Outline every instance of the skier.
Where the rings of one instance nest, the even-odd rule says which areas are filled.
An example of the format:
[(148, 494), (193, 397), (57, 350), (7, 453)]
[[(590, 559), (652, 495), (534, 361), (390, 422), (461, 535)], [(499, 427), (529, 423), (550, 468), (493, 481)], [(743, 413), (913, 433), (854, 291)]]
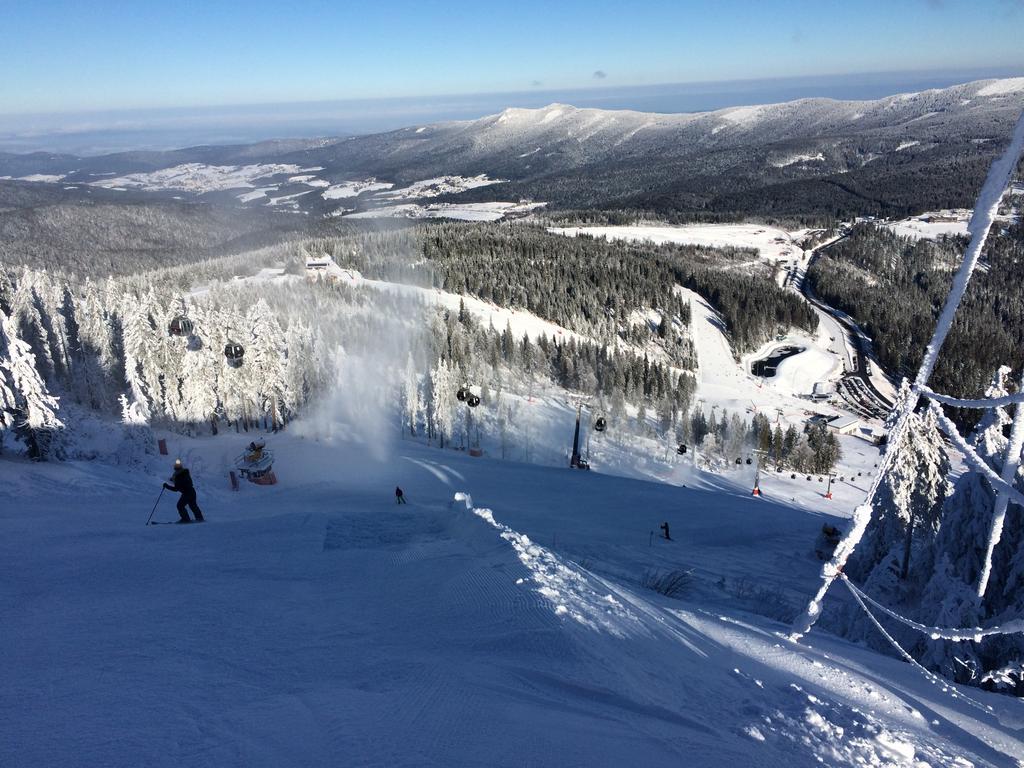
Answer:
[(179, 523), (193, 523), (186, 510), (186, 506), (191, 509), (195, 518), (195, 522), (204, 522), (204, 517), (197, 503), (197, 495), (188, 469), (183, 466), (181, 459), (177, 459), (174, 464), (174, 471), (171, 480), (173, 485), (164, 482), (164, 489), (180, 493), (181, 497), (176, 504), (180, 517)]
[(407, 503), (405, 499), (403, 491), (400, 487), (396, 486), (395, 493), (396, 500), (396, 504), (403, 504)]
[(664, 539), (671, 541), (672, 540), (670, 535), (669, 526), (668, 522), (666, 520), (660, 527), (662, 530)]

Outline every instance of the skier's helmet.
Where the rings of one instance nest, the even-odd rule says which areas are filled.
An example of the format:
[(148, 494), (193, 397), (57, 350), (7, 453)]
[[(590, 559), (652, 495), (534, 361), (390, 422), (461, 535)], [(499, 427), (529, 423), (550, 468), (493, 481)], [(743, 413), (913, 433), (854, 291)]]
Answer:
[(180, 458), (175, 460), (174, 465), (174, 469), (177, 470), (182, 469), (183, 465), (182, 461)]

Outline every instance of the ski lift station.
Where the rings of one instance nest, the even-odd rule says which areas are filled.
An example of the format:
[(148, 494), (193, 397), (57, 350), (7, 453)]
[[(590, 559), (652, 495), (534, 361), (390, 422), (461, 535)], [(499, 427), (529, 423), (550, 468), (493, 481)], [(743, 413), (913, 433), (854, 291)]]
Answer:
[(841, 435), (851, 435), (856, 433), (859, 429), (861, 425), (861, 420), (854, 417), (841, 417), (828, 422), (828, 428)]

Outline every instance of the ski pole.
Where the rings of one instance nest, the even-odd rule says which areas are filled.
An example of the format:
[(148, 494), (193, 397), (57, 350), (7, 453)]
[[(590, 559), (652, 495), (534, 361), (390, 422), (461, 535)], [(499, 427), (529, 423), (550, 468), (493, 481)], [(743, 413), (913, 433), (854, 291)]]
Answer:
[(146, 524), (148, 526), (162, 497), (163, 494), (166, 489), (162, 487), (155, 504), (154, 505)]

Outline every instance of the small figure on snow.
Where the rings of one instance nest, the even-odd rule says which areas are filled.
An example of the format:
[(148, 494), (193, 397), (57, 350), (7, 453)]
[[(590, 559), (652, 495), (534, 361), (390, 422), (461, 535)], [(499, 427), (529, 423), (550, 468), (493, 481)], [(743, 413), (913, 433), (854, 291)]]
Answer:
[(663, 532), (663, 538), (670, 541), (672, 540), (670, 534), (669, 529), (669, 525), (666, 520), (660, 527)]
[(180, 517), (179, 523), (189, 523), (193, 522), (185, 508), (191, 508), (196, 522), (204, 522), (202, 511), (198, 508), (196, 491), (188, 469), (183, 466), (181, 459), (177, 459), (174, 464), (174, 470), (171, 480), (172, 484), (164, 483), (164, 489), (180, 493), (181, 497), (176, 504)]
[(403, 504), (407, 503), (404, 496), (404, 493), (400, 487), (396, 486), (395, 493), (396, 500), (396, 504)]

